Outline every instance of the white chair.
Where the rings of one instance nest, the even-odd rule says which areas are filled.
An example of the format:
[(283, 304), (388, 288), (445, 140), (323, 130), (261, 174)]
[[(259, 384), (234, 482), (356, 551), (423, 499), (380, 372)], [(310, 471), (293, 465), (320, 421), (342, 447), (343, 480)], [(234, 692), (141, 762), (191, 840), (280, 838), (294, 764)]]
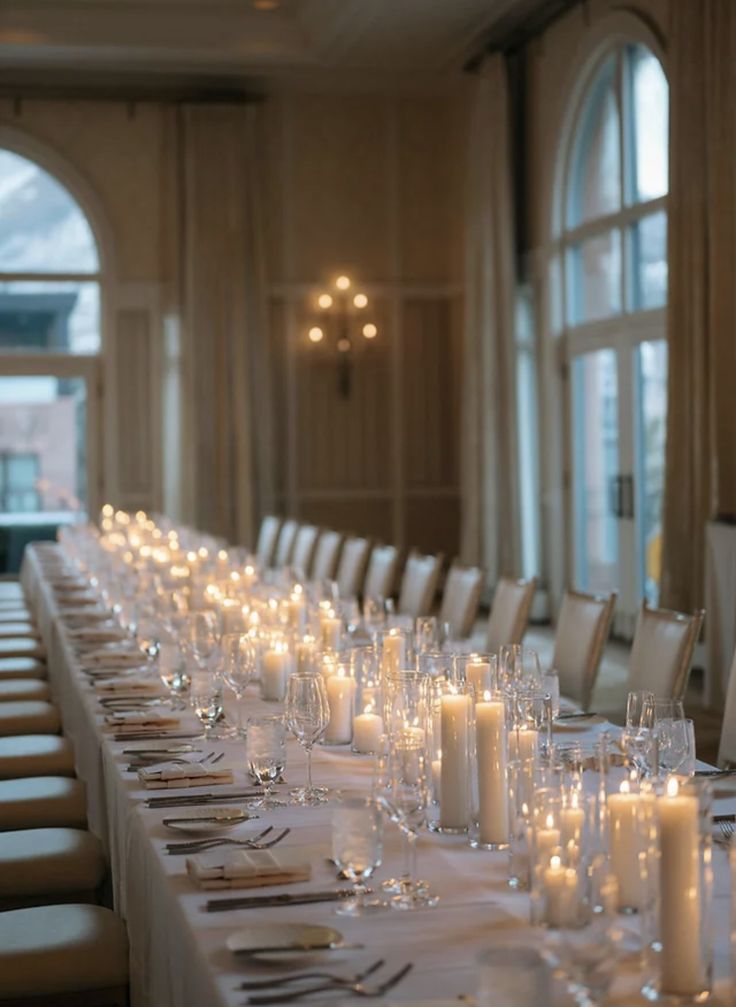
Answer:
[(296, 535), (291, 562), (292, 567), (303, 577), (310, 577), (319, 530), (315, 525), (300, 525)]
[(717, 762), (719, 767), (728, 768), (736, 765), (736, 651), (734, 654), (728, 680)]
[(487, 627), (486, 649), (495, 654), (503, 644), (521, 644), (526, 630), (537, 583), (536, 577), (528, 580), (501, 577), (498, 582), (494, 594)]
[(363, 588), (363, 597), (372, 599), (389, 598), (393, 592), (397, 575), (399, 556), (397, 548), (389, 545), (381, 546), (376, 545), (371, 552), (370, 558)]
[(344, 535), (338, 532), (325, 530), (319, 536), (314, 554), (311, 576), (314, 581), (332, 580), (335, 576), (341, 549), (344, 539)]
[(404, 571), (399, 595), (398, 610), (400, 615), (409, 615), (415, 618), (431, 613), (442, 565), (442, 555), (422, 555), (413, 550), (408, 557)]
[(370, 550), (370, 543), (368, 539), (362, 538), (348, 538), (344, 543), (336, 576), (340, 598), (351, 598), (356, 596), (359, 592), (365, 573)]
[(292, 519), (287, 519), (283, 524), (280, 531), (277, 544), (274, 565), (277, 567), (285, 567), (290, 563), (292, 556), (296, 537), (298, 529), (298, 522)]
[(602, 655), (609, 634), (617, 597), (616, 592), (602, 596), (567, 590), (564, 595), (557, 623), (554, 646), (553, 667), (558, 671), (561, 694), (586, 709), (589, 705)]
[(266, 515), (262, 520), (259, 532), (256, 548), (256, 558), (259, 564), (263, 567), (270, 567), (272, 564), (282, 523), (281, 519), (274, 515)]
[(448, 574), (444, 587), (439, 619), (441, 623), (449, 623), (453, 639), (461, 639), (470, 635), (475, 621), (483, 585), (483, 572), (480, 568), (463, 566), (458, 563), (453, 563)]
[(705, 614), (703, 610), (698, 610), (688, 615), (664, 609), (652, 609), (643, 601), (638, 617), (629, 660), (629, 690), (650, 690), (657, 698), (683, 698), (689, 676), (693, 650), (699, 636)]

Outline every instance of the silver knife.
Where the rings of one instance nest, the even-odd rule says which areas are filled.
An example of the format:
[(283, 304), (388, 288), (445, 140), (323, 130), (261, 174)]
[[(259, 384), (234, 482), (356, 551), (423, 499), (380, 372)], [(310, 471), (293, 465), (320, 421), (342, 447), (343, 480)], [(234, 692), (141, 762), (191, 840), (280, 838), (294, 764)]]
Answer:
[(354, 896), (354, 889), (340, 889), (336, 890), (296, 894), (287, 894), (266, 896), (222, 898), (208, 900), (205, 909), (209, 912), (227, 911), (233, 909), (265, 908), (280, 906), (286, 906), (333, 901), (337, 901)]

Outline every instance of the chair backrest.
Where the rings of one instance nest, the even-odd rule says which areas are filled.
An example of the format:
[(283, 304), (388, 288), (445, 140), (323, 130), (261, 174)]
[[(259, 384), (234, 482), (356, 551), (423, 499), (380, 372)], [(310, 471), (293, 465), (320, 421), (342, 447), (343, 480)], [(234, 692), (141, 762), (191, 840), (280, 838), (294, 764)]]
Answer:
[(408, 557), (402, 578), (398, 606), (398, 614), (409, 615), (414, 618), (430, 614), (437, 588), (442, 562), (442, 555), (422, 555), (413, 550)]
[(372, 599), (381, 598), (389, 598), (393, 593), (396, 580), (399, 557), (398, 549), (390, 545), (377, 545), (372, 549), (363, 588), (363, 597)]
[(729, 768), (736, 764), (736, 651), (735, 651), (729, 673), (718, 755), (718, 766), (722, 768)]
[(698, 609), (690, 615), (679, 613), (671, 610), (650, 608), (645, 600), (640, 610), (629, 660), (629, 689), (634, 690), (648, 690), (653, 692), (657, 698), (683, 698), (689, 676), (693, 650), (699, 636), (705, 612)]
[(260, 565), (264, 567), (269, 567), (272, 563), (282, 522), (280, 518), (274, 515), (268, 515), (263, 517), (260, 528), (256, 548), (256, 557)]
[(441, 623), (449, 623), (453, 639), (459, 639), (469, 636), (473, 628), (483, 586), (483, 572), (480, 568), (463, 566), (453, 562), (445, 582), (439, 618)]
[(487, 629), (487, 651), (494, 653), (504, 644), (521, 644), (526, 630), (537, 583), (536, 577), (527, 580), (502, 577), (498, 581), (494, 594)]
[(344, 538), (342, 533), (327, 530), (320, 534), (315, 549), (311, 575), (314, 580), (334, 579), (340, 552)]
[(278, 567), (282, 567), (286, 566), (290, 563), (293, 553), (296, 535), (298, 530), (298, 521), (291, 519), (287, 519), (282, 525), (277, 544), (276, 549), (274, 565)]
[(347, 598), (354, 597), (359, 593), (365, 572), (370, 550), (370, 543), (368, 539), (362, 538), (348, 538), (344, 543), (336, 576), (340, 598)]
[(553, 666), (558, 671), (561, 694), (588, 709), (602, 655), (609, 633), (615, 607), (616, 593), (600, 596), (567, 590), (564, 595), (557, 623), (554, 647)]
[(291, 564), (302, 576), (307, 577), (311, 576), (311, 570), (319, 529), (313, 525), (301, 525), (296, 534)]

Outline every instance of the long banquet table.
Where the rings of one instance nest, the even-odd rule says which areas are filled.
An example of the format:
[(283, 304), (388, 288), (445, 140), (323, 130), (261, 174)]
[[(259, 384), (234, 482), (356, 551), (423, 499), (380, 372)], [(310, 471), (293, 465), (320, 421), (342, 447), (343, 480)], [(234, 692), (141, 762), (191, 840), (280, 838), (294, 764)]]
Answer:
[[(59, 546), (40, 545), (27, 548), (20, 578), (36, 612), (48, 654), (49, 676), (55, 700), (61, 708), (64, 731), (73, 740), (78, 775), (87, 785), (90, 828), (99, 836), (109, 854), (116, 910), (127, 922), (131, 952), (131, 1000), (133, 1007), (192, 1007), (243, 1004), (246, 995), (237, 988), (244, 978), (283, 974), (284, 966), (246, 964), (236, 959), (224, 946), (228, 935), (249, 924), (262, 921), (326, 923), (339, 929), (348, 940), (365, 946), (328, 964), (352, 972), (380, 957), (386, 959), (386, 976), (410, 960), (414, 969), (385, 1002), (440, 1004), (475, 994), (478, 980), (477, 955), (495, 943), (527, 945), (539, 937), (528, 924), (529, 899), (507, 887), (507, 855), (472, 850), (462, 838), (423, 834), (419, 844), (419, 867), (441, 898), (436, 908), (411, 913), (387, 911), (356, 919), (334, 914), (334, 904), (211, 913), (203, 910), (207, 898), (239, 892), (202, 892), (187, 878), (184, 857), (166, 855), (165, 843), (178, 837), (161, 823), (165, 812), (147, 809), (142, 800), (150, 795), (127, 770), (123, 749), (140, 745), (117, 743), (101, 730), (102, 719), (93, 690), (80, 672), (49, 584), (44, 579), (40, 557)], [(262, 812), (257, 825), (293, 829), (280, 848), (297, 846), (312, 863), (312, 880), (287, 891), (318, 890), (335, 886), (334, 869), (325, 861), (330, 852), (330, 806), (314, 808), (286, 807)], [(372, 759), (353, 755), (346, 747), (314, 749), (314, 781), (345, 791), (369, 785)], [(715, 848), (716, 971), (723, 1000), (729, 964), (729, 926), (728, 869), (725, 851)], [(610, 1002), (627, 1005), (644, 1002), (639, 994), (640, 972), (627, 960), (620, 968)], [(235, 788), (247, 783), (243, 742), (211, 742), (207, 746), (226, 751), (221, 764), (235, 767)], [(383, 862), (375, 883), (400, 869), (400, 843), (394, 827), (387, 827)], [(303, 781), (307, 763), (294, 739), (289, 741), (286, 775), (291, 786)], [(273, 704), (262, 703), (254, 690), (245, 697), (249, 714), (273, 712)], [(588, 742), (603, 725), (568, 733), (569, 738)], [(304, 1003), (356, 1003), (355, 999), (332, 996), (308, 999)], [(736, 795), (716, 803), (718, 813), (736, 812)], [(237, 836), (254, 828), (243, 825), (227, 834)]]

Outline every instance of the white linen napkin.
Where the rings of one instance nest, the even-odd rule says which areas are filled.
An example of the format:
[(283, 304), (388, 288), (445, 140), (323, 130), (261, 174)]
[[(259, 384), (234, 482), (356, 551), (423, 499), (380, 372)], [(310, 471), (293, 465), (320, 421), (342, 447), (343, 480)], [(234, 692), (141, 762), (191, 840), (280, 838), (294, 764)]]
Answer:
[(166, 763), (156, 767), (141, 768), (137, 771), (139, 779), (147, 789), (188, 788), (215, 785), (230, 784), (234, 782), (233, 769), (226, 767), (210, 767), (196, 763), (181, 764), (177, 763)]
[(105, 731), (121, 734), (132, 733), (144, 733), (148, 731), (155, 732), (170, 730), (180, 727), (180, 718), (146, 711), (125, 711), (105, 714), (104, 727)]
[(124, 695), (159, 696), (163, 699), (168, 698), (162, 693), (160, 682), (132, 675), (130, 676), (118, 676), (102, 680), (94, 683), (95, 690), (101, 695), (114, 695), (119, 693)]
[(220, 850), (187, 858), (186, 864), (189, 877), (198, 887), (206, 889), (247, 888), (286, 884), (309, 880), (311, 876), (311, 865), (297, 851), (241, 850)]

